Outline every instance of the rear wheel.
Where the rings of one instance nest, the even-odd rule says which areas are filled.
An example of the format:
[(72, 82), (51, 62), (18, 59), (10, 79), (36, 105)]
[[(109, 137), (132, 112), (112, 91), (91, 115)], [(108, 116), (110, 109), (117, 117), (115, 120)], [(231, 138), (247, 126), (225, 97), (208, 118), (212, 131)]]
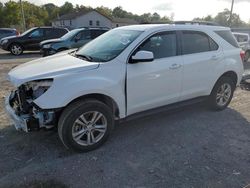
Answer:
[(209, 97), (208, 102), (210, 109), (215, 110), (222, 110), (226, 108), (229, 104), (231, 102), (236, 85), (234, 81), (229, 77), (223, 76), (225, 77), (220, 78), (215, 85)]
[(11, 44), (10, 49), (10, 50), (13, 55), (17, 55), (17, 56), (22, 54), (23, 52), (23, 47), (19, 44)]
[(246, 51), (245, 54), (244, 61), (247, 62), (250, 56), (250, 51)]
[(107, 105), (97, 100), (92, 99), (90, 100), (84, 100), (75, 102), (68, 106), (64, 111), (61, 116), (59, 120), (58, 129), (58, 133), (61, 140), (66, 147), (78, 151), (85, 152), (96, 149), (100, 146), (106, 141), (112, 130), (114, 125), (114, 120), (113, 116), (112, 111)]

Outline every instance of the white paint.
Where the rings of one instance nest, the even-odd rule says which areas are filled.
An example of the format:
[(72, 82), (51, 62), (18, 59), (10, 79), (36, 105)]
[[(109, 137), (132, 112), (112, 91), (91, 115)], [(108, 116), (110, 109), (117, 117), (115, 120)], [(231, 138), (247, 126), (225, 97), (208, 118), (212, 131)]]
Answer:
[[(14, 68), (8, 75), (13, 84), (17, 86), (23, 83), (39, 79), (50, 78), (54, 79), (53, 83), (50, 89), (33, 102), (43, 109), (51, 109), (63, 107), (78, 97), (88, 94), (102, 94), (111, 97), (117, 104), (122, 118), (128, 115), (172, 103), (196, 97), (209, 95), (214, 85), (220, 76), (229, 71), (234, 71), (238, 77), (238, 85), (241, 80), (243, 69), (243, 65), (240, 58), (240, 49), (232, 46), (214, 33), (214, 30), (228, 30), (228, 28), (208, 26), (188, 25), (140, 25), (123, 27), (117, 29), (139, 30), (144, 32), (134, 41), (118, 56), (109, 62), (103, 63), (98, 63), (88, 62), (72, 57), (65, 52), (57, 55), (32, 61)], [(217, 51), (177, 56), (168, 58), (156, 59), (151, 62), (132, 64), (127, 63), (128, 58), (135, 48), (145, 40), (150, 35), (164, 31), (172, 31), (174, 30), (191, 30), (204, 32), (212, 38), (220, 46)], [(127, 104), (126, 106), (125, 83), (127, 78)], [(173, 69), (173, 65), (178, 65)]]

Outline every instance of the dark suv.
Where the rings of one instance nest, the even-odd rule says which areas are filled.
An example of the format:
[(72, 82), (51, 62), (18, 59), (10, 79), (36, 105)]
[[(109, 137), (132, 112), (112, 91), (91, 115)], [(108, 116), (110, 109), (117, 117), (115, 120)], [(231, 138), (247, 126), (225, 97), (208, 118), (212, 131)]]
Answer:
[(5, 50), (10, 52), (14, 55), (19, 55), (23, 53), (23, 51), (27, 50), (32, 51), (39, 50), (39, 43), (44, 40), (56, 38), (60, 37), (64, 35), (68, 32), (68, 29), (63, 28), (47, 27), (36, 27), (28, 30), (19, 36), (16, 36), (6, 37), (0, 40), (0, 47)]
[(81, 28), (79, 29), (75, 29), (66, 34), (62, 37), (57, 39), (46, 40), (41, 42), (40, 45), (41, 49), (41, 53), (45, 56), (51, 55), (61, 51), (70, 49), (75, 48), (79, 48), (81, 47), (90, 41), (101, 35), (109, 30), (108, 28)]

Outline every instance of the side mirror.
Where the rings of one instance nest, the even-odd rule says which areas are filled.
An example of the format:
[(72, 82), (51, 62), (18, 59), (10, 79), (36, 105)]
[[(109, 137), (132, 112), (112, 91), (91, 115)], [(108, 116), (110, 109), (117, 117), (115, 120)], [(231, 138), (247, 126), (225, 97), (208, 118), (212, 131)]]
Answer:
[(131, 57), (130, 63), (131, 63), (134, 64), (132, 63), (145, 62), (150, 62), (154, 60), (154, 54), (152, 52), (148, 51), (138, 51), (135, 55)]

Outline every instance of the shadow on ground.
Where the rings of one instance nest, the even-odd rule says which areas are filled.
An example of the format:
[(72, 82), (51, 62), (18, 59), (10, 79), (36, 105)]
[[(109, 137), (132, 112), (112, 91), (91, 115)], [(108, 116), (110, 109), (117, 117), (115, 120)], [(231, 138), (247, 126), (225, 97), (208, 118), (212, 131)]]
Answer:
[(13, 127), (8, 127), (0, 131), (0, 186), (6, 187), (11, 186), (28, 185), (33, 182), (44, 183), (52, 179), (63, 184), (72, 187), (104, 187), (138, 187), (142, 186), (149, 187), (242, 187), (250, 182), (250, 136), (250, 123), (238, 112), (229, 108), (221, 112), (210, 112), (200, 105), (194, 105), (176, 111), (166, 112), (131, 121), (118, 125), (107, 143), (99, 149), (91, 152), (79, 154), (66, 150), (60, 142), (56, 132), (50, 131), (42, 131), (28, 134), (15, 131)]
[(22, 54), (18, 56), (13, 55), (9, 52), (5, 51), (7, 52), (1, 52), (0, 55), (0, 60), (6, 60), (10, 61), (8, 60), (22, 59), (33, 58), (37, 58), (42, 57), (39, 51), (31, 52), (25, 52)]

